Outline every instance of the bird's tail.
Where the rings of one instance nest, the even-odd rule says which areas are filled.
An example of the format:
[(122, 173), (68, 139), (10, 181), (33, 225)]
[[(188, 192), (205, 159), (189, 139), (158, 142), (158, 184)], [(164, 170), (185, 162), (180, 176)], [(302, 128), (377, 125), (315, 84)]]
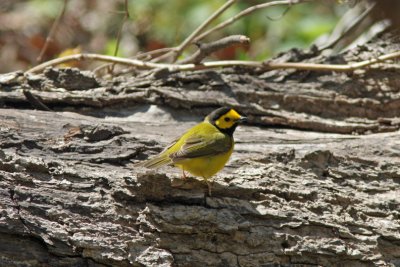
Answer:
[(158, 155), (145, 161), (144, 161), (134, 165), (139, 166), (147, 168), (159, 168), (161, 167), (172, 163), (172, 161), (168, 155), (166, 154), (161, 154), (159, 155)]

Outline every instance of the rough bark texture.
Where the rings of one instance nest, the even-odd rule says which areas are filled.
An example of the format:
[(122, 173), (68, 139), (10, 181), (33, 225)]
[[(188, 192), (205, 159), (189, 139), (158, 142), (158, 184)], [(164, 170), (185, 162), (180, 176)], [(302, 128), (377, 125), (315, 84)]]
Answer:
[[(95, 79), (88, 73), (72, 70), (49, 69), (44, 74), (25, 77), (17, 73), (0, 76), (0, 103), (7, 109), (0, 109), (0, 266), (277, 266), (400, 266), (400, 143), (398, 135), (400, 104), (400, 72), (397, 66), (384, 63), (381, 68), (345, 74), (286, 71), (265, 72), (241, 69), (171, 73), (166, 71), (113, 78), (109, 80)], [(221, 104), (229, 104), (250, 115), (250, 124), (237, 129), (235, 152), (228, 166), (215, 177), (212, 197), (206, 196), (207, 188), (203, 181), (193, 178), (181, 180), (179, 171), (168, 167), (152, 172), (131, 164), (158, 152), (177, 135), (194, 124), (206, 113)], [(312, 52), (292, 51), (280, 56), (277, 60), (324, 62), (359, 61), (384, 51), (389, 52), (400, 48), (393, 35), (384, 35), (366, 46), (328, 60)], [(41, 98), (43, 103), (57, 112), (29, 110), (32, 101), (23, 90)]]

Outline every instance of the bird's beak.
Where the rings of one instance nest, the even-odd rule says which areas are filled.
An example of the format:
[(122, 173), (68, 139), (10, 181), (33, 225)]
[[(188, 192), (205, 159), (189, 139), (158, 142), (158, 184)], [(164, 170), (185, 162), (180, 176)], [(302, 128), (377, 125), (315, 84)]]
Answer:
[(238, 120), (237, 122), (240, 123), (247, 122), (247, 117), (241, 116)]

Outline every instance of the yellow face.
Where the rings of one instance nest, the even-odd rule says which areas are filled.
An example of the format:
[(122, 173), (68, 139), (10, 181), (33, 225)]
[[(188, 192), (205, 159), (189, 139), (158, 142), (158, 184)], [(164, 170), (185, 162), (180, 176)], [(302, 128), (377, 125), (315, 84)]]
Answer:
[(230, 109), (229, 111), (221, 116), (217, 119), (215, 120), (215, 124), (218, 128), (223, 129), (228, 129), (232, 127), (235, 124), (242, 118), (234, 109)]

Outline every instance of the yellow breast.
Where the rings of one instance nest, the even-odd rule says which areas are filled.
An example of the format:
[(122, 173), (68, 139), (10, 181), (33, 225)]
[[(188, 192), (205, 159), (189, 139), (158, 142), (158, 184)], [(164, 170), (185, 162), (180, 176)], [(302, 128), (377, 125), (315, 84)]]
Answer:
[(216, 155), (196, 158), (183, 160), (174, 166), (176, 166), (192, 174), (192, 175), (202, 177), (207, 180), (209, 178), (214, 175), (222, 169), (225, 165), (229, 159), (232, 153), (234, 146), (232, 142), (232, 148), (228, 152)]

